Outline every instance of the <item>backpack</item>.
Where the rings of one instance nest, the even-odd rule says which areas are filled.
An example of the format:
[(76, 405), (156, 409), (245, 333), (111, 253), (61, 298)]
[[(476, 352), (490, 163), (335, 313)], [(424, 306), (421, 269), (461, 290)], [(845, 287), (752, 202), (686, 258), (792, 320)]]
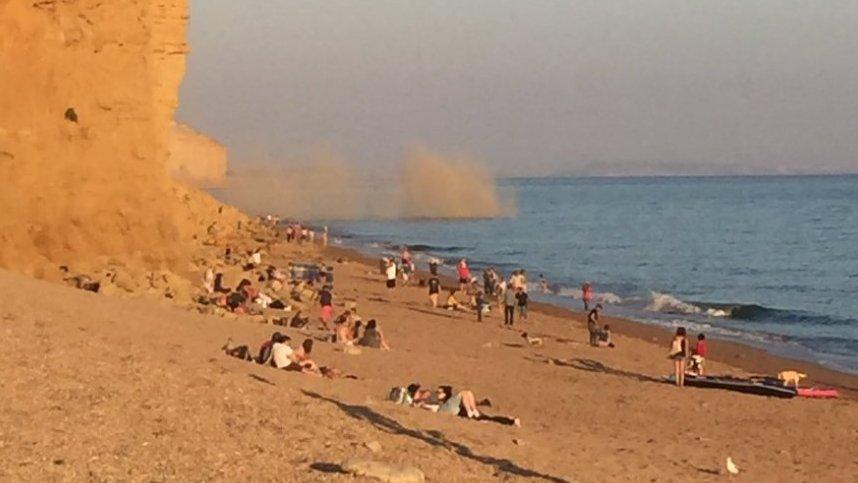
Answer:
[(397, 404), (404, 404), (407, 396), (407, 392), (406, 388), (402, 387), (393, 387), (390, 391), (388, 395), (388, 400), (389, 400)]

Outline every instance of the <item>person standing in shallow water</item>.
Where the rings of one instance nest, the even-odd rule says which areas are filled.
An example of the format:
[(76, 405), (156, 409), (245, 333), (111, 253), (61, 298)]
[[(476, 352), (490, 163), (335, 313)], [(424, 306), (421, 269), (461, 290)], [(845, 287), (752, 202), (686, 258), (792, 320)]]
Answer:
[(582, 285), (582, 300), (584, 304), (584, 310), (587, 311), (589, 310), (589, 306), (593, 296), (591, 283), (585, 281)]

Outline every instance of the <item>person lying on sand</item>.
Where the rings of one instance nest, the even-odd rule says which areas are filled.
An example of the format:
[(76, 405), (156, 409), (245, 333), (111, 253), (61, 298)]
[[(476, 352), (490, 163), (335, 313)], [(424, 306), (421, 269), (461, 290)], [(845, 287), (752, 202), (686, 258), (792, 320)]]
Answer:
[(273, 346), (278, 343), (284, 343), (291, 338), (279, 332), (274, 332), (269, 340), (263, 342), (260, 347), (257, 357), (253, 358), (247, 345), (234, 346), (232, 342), (232, 338), (228, 338), (227, 342), (222, 348), (227, 355), (248, 361), (253, 361), (259, 364), (271, 363), (273, 366), (272, 353)]
[(444, 385), (438, 387), (434, 392), (423, 390), (417, 384), (412, 384), (408, 389), (414, 391), (409, 395), (412, 401), (412, 405), (441, 414), (456, 416), (481, 421), (490, 421), (505, 425), (521, 426), (520, 419), (504, 416), (491, 416), (483, 414), (478, 410), (475, 396), (472, 391), (466, 390), (455, 393), (452, 386)]
[(381, 349), (387, 351), (391, 350), (384, 335), (377, 323), (376, 319), (372, 319), (367, 322), (366, 328), (362, 336), (357, 342), (358, 345), (368, 347)]

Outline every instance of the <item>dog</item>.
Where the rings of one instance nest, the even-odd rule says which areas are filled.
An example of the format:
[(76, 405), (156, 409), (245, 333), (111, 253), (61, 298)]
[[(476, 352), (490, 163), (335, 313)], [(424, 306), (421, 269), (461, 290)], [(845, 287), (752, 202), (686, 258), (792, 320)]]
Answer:
[(529, 337), (526, 331), (521, 334), (521, 337), (525, 339), (529, 345), (533, 346), (540, 347), (544, 345), (543, 339), (538, 337)]
[(798, 388), (800, 380), (807, 377), (807, 375), (793, 370), (779, 372), (777, 376), (779, 380), (783, 381), (784, 385), (787, 386), (792, 385), (796, 388)]

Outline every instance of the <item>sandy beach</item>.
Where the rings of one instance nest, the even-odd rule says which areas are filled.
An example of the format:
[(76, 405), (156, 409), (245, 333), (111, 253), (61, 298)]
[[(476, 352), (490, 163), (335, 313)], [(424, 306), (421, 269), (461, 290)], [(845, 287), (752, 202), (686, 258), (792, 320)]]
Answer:
[[(281, 267), (288, 260), (325, 260), (336, 268), (335, 311), (354, 301), (363, 319), (377, 318), (393, 349), (390, 353), (366, 348), (358, 355), (345, 354), (333, 344), (318, 342), (314, 359), (360, 378), (329, 380), (265, 367), (226, 356), (220, 349), (227, 337), (254, 347), (282, 328), (259, 322), (262, 317), (202, 315), (165, 301), (104, 296), (1, 272), (0, 285), (9, 298), (0, 315), (7, 348), (2, 355), (2, 432), (0, 436), (0, 478), (7, 480), (231, 480), (246, 478), (313, 481), (354, 477), (339, 472), (343, 461), (357, 456), (418, 467), (429, 481), (467, 481), (537, 479), (552, 481), (714, 481), (726, 477), (725, 460), (729, 455), (740, 468), (740, 479), (763, 481), (854, 481), (858, 476), (854, 445), (858, 433), (855, 377), (772, 357), (741, 345), (711, 341), (710, 373), (755, 374), (783, 365), (808, 371), (811, 383), (840, 386), (847, 397), (832, 401), (769, 398), (710, 389), (677, 388), (659, 381), (670, 369), (663, 332), (614, 319), (617, 349), (589, 348), (581, 314), (545, 307), (534, 310), (528, 322), (515, 326), (545, 339), (544, 347), (527, 347), (517, 330), (504, 329), (496, 312), (479, 324), (473, 314), (431, 309), (423, 287), (405, 287), (388, 293), (376, 268), (343, 249), (276, 244), (267, 261)], [(449, 384), (492, 401), (486, 413), (519, 416), (522, 428), (445, 416), (385, 401), (389, 388), (417, 381), (426, 386)], [(322, 333), (285, 329), (295, 342)]]

